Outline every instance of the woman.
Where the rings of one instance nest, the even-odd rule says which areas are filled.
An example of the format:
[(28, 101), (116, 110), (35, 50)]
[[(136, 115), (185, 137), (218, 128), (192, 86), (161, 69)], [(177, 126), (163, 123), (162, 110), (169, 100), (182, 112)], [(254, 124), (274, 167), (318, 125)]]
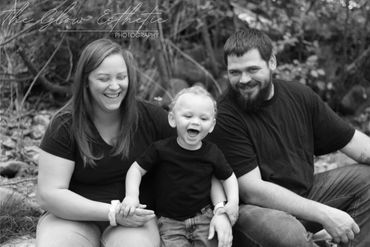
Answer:
[[(136, 66), (132, 54), (122, 48), (116, 43), (107, 39), (99, 39), (89, 44), (83, 51), (77, 64), (74, 83), (73, 97), (69, 103), (59, 111), (53, 119), (42, 141), (39, 161), (38, 190), (39, 204), (47, 211), (39, 220), (36, 241), (38, 246), (159, 246), (160, 240), (154, 212), (143, 205), (135, 211), (134, 215), (124, 217), (117, 212), (116, 201), (124, 198), (126, 172), (137, 156), (142, 153), (151, 142), (174, 134), (167, 122), (167, 113), (160, 108), (135, 99), (135, 89), (137, 85)], [(214, 226), (221, 244), (229, 244), (230, 231), (223, 215), (215, 217)], [(150, 207), (153, 194), (150, 174), (143, 181), (140, 201), (145, 202)]]

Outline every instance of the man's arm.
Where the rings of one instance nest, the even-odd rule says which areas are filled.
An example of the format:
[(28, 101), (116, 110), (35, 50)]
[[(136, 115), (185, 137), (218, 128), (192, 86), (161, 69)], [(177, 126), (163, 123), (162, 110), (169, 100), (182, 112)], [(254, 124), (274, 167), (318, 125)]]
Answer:
[(350, 141), (345, 147), (341, 149), (342, 152), (351, 158), (360, 163), (370, 164), (370, 138), (366, 135), (360, 131), (356, 130), (354, 134), (354, 135)]
[(303, 219), (320, 223), (336, 241), (346, 242), (350, 239), (353, 239), (353, 235), (359, 232), (358, 226), (352, 218), (346, 213), (342, 211), (314, 201), (307, 199), (296, 194), (291, 191), (273, 183), (262, 180), (259, 168), (258, 167), (238, 178), (240, 197), (243, 202), (262, 206), (279, 210), (286, 212)]

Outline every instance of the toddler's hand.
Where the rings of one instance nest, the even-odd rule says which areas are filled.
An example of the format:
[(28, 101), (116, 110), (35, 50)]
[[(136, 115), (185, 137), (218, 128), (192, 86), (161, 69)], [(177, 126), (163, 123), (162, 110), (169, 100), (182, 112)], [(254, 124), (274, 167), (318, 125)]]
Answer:
[(139, 205), (139, 199), (134, 197), (128, 196), (126, 196), (122, 202), (120, 206), (120, 209), (119, 213), (124, 215), (125, 216), (132, 216), (134, 213), (136, 209)]
[(238, 203), (230, 202), (228, 202), (225, 206), (225, 210), (229, 218), (231, 225), (234, 225), (238, 218), (239, 208), (239, 207)]

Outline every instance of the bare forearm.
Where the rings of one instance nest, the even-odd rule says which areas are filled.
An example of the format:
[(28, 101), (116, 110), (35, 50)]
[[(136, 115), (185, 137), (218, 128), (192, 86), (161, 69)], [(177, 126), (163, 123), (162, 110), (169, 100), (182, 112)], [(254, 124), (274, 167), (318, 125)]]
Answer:
[(356, 130), (354, 135), (350, 142), (343, 148), (340, 150), (344, 153), (351, 158), (360, 163), (366, 164), (370, 164), (370, 139), (368, 136), (361, 132)]
[(224, 190), (222, 185), (220, 181), (213, 176), (212, 179), (211, 195), (211, 199), (214, 206), (215, 205), (220, 202), (226, 201), (226, 198)]
[(38, 196), (41, 207), (53, 214), (61, 218), (72, 220), (99, 221), (107, 221), (110, 204), (94, 201), (85, 198), (67, 189), (55, 189), (48, 191), (39, 191)]
[(135, 162), (130, 168), (127, 173), (126, 178), (126, 183), (125, 181), (126, 187), (126, 196), (129, 196), (137, 198), (139, 197), (139, 189), (141, 181), (142, 175), (146, 174), (145, 173), (145, 170), (144, 170)]
[(259, 180), (251, 182), (252, 185), (248, 187), (248, 190), (244, 190), (241, 194), (241, 198), (245, 203), (249, 203), (254, 204), (287, 212), (291, 214), (300, 218), (321, 223), (326, 216), (325, 212), (328, 206), (302, 197), (278, 185), (268, 182), (262, 180)]
[(238, 183), (235, 175), (233, 173), (230, 177), (223, 182), (224, 187), (228, 202), (232, 201), (236, 203), (237, 205), (239, 202), (239, 196)]

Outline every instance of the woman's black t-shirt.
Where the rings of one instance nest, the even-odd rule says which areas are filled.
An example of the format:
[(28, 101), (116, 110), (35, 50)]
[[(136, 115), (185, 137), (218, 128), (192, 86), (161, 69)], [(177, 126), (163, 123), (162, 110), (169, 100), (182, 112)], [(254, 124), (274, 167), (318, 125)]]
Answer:
[[(84, 166), (77, 144), (71, 131), (72, 119), (71, 114), (61, 114), (55, 117), (49, 126), (40, 145), (41, 149), (53, 155), (76, 162), (75, 167), (70, 182), (69, 189), (78, 194), (92, 200), (110, 203), (113, 199), (122, 200), (125, 195), (125, 179), (127, 171), (136, 158), (143, 153), (148, 145), (157, 140), (163, 139), (176, 133), (169, 125), (167, 119), (167, 112), (161, 108), (146, 102), (138, 101), (138, 114), (139, 112), (138, 126), (130, 150), (129, 158), (122, 158), (121, 155), (111, 156), (111, 149), (113, 148), (104, 141), (95, 127), (92, 128), (97, 137), (93, 145), (93, 150), (99, 150), (103, 152), (103, 159), (95, 160), (96, 166)], [(153, 174), (147, 173), (143, 179), (141, 187), (140, 197), (140, 201), (152, 208), (153, 204), (154, 186), (153, 187), (154, 178)]]

